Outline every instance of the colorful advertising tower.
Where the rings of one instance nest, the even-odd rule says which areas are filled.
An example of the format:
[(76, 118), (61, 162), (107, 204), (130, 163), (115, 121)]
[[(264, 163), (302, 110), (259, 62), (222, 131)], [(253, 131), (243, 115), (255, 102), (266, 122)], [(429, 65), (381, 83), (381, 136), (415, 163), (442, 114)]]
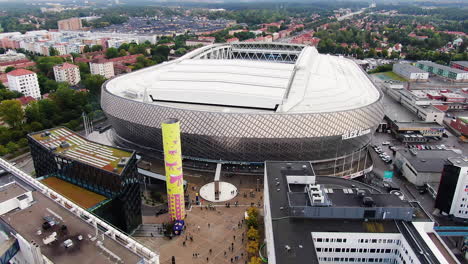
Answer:
[(168, 201), (169, 214), (172, 220), (183, 220), (185, 216), (184, 191), (183, 186), (182, 157), (181, 153), (180, 130), (180, 124), (178, 119), (167, 119), (162, 122), (162, 131), (164, 155)]

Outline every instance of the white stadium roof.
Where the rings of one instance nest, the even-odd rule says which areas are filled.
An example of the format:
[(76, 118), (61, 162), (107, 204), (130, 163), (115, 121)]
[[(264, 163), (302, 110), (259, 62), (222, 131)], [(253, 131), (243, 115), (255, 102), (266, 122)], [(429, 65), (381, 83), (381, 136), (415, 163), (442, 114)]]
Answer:
[(151, 67), (132, 73), (117, 77), (109, 81), (106, 86), (109, 92), (130, 99), (155, 104), (205, 111), (241, 112), (262, 111), (268, 111), (300, 113), (344, 111), (366, 106), (378, 100), (379, 92), (358, 65), (352, 61), (341, 57), (319, 54), (314, 47), (304, 47), (295, 63), (291, 64), (262, 60), (222, 59), (200, 59), (193, 55), (207, 50), (207, 46), (194, 51), (179, 59)]

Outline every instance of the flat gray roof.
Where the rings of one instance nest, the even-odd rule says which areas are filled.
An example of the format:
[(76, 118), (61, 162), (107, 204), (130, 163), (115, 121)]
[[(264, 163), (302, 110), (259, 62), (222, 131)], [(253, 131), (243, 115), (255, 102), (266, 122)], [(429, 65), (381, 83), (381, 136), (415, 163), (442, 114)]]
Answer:
[(459, 73), (467, 73), (464, 71), (459, 69), (448, 67), (450, 66), (441, 65), (433, 62), (427, 61), (418, 61), (418, 63), (429, 66), (433, 66), (432, 67), (441, 69), (446, 70), (450, 72)]
[(468, 67), (468, 61), (452, 61), (452, 64), (456, 64), (466, 67)]
[(404, 70), (409, 72), (416, 73), (427, 73), (427, 72), (417, 67), (407, 63), (396, 63), (398, 64), (394, 64), (393, 67), (397, 66), (396, 67)]
[(446, 163), (447, 159), (452, 158), (457, 158), (461, 156), (455, 152), (451, 150), (420, 150), (416, 151), (418, 155), (414, 155), (407, 149), (401, 149), (397, 151), (407, 159), (413, 168), (419, 172), (442, 172), (443, 168)]
[[(105, 248), (112, 252), (121, 259), (123, 263), (139, 263), (141, 258), (114, 240), (107, 238), (103, 241), (99, 238), (93, 241), (87, 235), (95, 236), (95, 229), (83, 220), (73, 214), (39, 192), (33, 191), (32, 193), (34, 201), (31, 206), (23, 210), (12, 211), (0, 216), (3, 220), (28, 241), (34, 241), (39, 244), (42, 254), (54, 263), (69, 263), (73, 264), (96, 263), (116, 263), (113, 259), (108, 257), (96, 244), (97, 241), (102, 241)], [(0, 203), (29, 191), (17, 183), (9, 185), (7, 188), (0, 191)], [(42, 229), (42, 225), (46, 216), (52, 217), (60, 222), (60, 224), (47, 230)], [(45, 246), (41, 240), (55, 231), (57, 234), (57, 241)], [(69, 238), (72, 239), (75, 245), (67, 250), (62, 243)], [(67, 225), (67, 232), (62, 232), (59, 228), (63, 225)], [(77, 236), (82, 235), (83, 241), (78, 241)], [(37, 235), (38, 230), (42, 231), (42, 235)], [(62, 218), (58, 219), (57, 215)]]
[(384, 110), (385, 114), (390, 120), (400, 122), (415, 122), (421, 120), (415, 114), (406, 108), (398, 102), (388, 95), (384, 95), (383, 100)]

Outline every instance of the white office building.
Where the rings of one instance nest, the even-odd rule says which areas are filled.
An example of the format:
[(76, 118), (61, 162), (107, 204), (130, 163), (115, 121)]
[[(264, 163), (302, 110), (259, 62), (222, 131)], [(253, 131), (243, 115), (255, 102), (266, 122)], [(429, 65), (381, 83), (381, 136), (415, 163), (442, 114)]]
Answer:
[(36, 99), (40, 99), (41, 95), (37, 77), (37, 74), (31, 71), (24, 69), (17, 69), (7, 73), (9, 89), (23, 93), (23, 95), (32, 97)]

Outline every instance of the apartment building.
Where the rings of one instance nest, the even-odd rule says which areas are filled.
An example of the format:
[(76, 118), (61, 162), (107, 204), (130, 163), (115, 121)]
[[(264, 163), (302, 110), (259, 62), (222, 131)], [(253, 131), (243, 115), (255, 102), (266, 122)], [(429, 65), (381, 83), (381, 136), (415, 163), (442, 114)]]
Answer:
[(113, 62), (103, 59), (97, 59), (90, 62), (90, 70), (91, 74), (96, 74), (104, 76), (106, 78), (110, 78), (114, 76), (115, 76), (113, 64)]
[(17, 69), (7, 73), (9, 89), (23, 93), (23, 95), (32, 97), (36, 99), (40, 99), (41, 95), (37, 77), (37, 74), (31, 71), (24, 69)]
[(81, 30), (82, 28), (82, 23), (80, 18), (69, 18), (71, 19), (60, 20), (57, 22), (59, 31), (60, 30), (68, 31), (77, 30)]
[(66, 82), (70, 84), (71, 85), (75, 85), (79, 83), (81, 79), (80, 75), (79, 66), (73, 64), (67, 63), (65, 63), (61, 65), (57, 65), (53, 67), (55, 79), (58, 82)]

